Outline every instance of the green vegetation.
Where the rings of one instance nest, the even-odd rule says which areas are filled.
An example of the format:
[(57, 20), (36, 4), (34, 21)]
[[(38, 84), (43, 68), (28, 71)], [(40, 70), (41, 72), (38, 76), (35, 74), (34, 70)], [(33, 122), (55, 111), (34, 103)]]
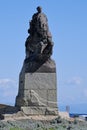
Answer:
[(18, 128), (10, 128), (10, 130), (22, 130), (24, 129)]
[(49, 130), (54, 130), (54, 128), (49, 128)]
[(15, 121), (0, 121), (0, 130), (87, 130), (87, 121), (82, 120), (78, 120), (78, 118), (77, 118), (70, 120), (60, 119), (62, 118), (58, 117), (57, 118), (50, 121), (45, 120), (43, 121), (34, 120), (30, 119), (23, 119)]

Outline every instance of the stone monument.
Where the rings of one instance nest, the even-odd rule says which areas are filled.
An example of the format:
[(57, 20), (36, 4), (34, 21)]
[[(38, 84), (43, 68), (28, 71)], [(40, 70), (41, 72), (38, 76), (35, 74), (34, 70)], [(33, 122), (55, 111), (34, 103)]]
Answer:
[(28, 30), (29, 35), (27, 38), (25, 43), (26, 55), (23, 65), (22, 69), (19, 76), (19, 87), (18, 94), (16, 98), (16, 101), (15, 106), (17, 107), (25, 113), (25, 114), (30, 115), (54, 115), (58, 114), (57, 103), (57, 93), (56, 74), (56, 68), (55, 63), (51, 58), (53, 46), (52, 37), (50, 31), (49, 32), (48, 21), (46, 16), (43, 12), (42, 14), (42, 10), (40, 6), (38, 6), (37, 9), (37, 13), (36, 13), (32, 16), (32, 20), (29, 22), (29, 26), (30, 26)]

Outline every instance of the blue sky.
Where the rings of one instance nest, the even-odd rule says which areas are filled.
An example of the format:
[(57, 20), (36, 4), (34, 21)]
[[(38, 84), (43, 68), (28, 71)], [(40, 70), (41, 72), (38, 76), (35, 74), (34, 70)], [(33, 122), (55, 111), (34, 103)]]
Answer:
[(87, 0), (46, 0), (48, 1), (42, 0), (17, 0), (13, 1), (11, 0), (5, 1), (7, 0), (1, 0), (0, 3), (0, 103), (14, 104), (18, 89), (18, 83), (19, 73), (22, 67), (23, 61), (25, 57), (25, 41), (28, 35), (27, 31), (29, 27), (29, 20), (31, 20), (32, 15), (36, 12), (36, 8), (38, 5), (42, 6), (43, 10), (43, 12), (47, 15), (49, 27), (53, 37), (54, 45), (54, 49), (52, 58), (55, 60), (57, 69), (57, 77), (58, 95), (58, 99), (59, 107), (61, 110), (61, 106), (65, 106), (67, 105), (71, 106), (76, 104), (76, 108), (72, 110), (72, 107), (71, 110), (75, 112), (75, 110), (79, 111), (79, 108), (77, 104), (80, 104), (81, 108), (80, 112), (86, 112), (87, 114), (87, 106), (86, 108), (87, 100)]

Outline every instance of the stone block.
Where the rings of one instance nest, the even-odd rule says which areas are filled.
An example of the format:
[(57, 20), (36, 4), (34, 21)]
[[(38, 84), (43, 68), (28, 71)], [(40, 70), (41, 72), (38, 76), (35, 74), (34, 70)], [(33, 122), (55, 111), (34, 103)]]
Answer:
[(57, 107), (57, 99), (56, 84), (56, 73), (39, 73), (41, 72), (37, 73), (22, 73), (24, 72), (20, 73), (19, 88), (18, 96), (16, 98), (16, 106), (20, 106), (18, 107), (25, 106), (38, 106), (42, 107), (40, 106), (49, 107)]
[(27, 107), (21, 107), (21, 111), (23, 111), (25, 115), (45, 115), (46, 108), (42, 107), (33, 106), (29, 106)]
[(30, 106), (26, 107), (21, 107), (21, 110), (24, 114), (29, 116), (30, 115), (58, 115), (58, 109), (57, 108), (53, 109), (49, 109), (48, 107), (41, 107), (33, 106)]
[(57, 107), (57, 90), (55, 89), (49, 89), (47, 90), (48, 100), (48, 107), (54, 107), (52, 108)]
[(55, 88), (56, 90), (56, 73), (27, 73), (26, 72), (25, 77), (24, 89), (54, 89)]
[(47, 90), (42, 89), (44, 90), (38, 89), (33, 89), (35, 90), (31, 90), (30, 93), (31, 97), (30, 95), (30, 100), (34, 106), (34, 104), (37, 104), (37, 106), (47, 106)]

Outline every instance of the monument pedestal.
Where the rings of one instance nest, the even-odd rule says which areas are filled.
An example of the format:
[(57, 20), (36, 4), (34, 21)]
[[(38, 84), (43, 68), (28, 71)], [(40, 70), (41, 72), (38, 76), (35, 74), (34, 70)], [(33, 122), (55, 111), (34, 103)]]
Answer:
[[(16, 106), (20, 108), (24, 113), (28, 115), (28, 114), (33, 115), (39, 114), (44, 115), (48, 113), (54, 115), (58, 113), (57, 106), (57, 98), (56, 77), (55, 66), (54, 61), (50, 60), (52, 61), (48, 61), (40, 67), (37, 71), (32, 73), (26, 72), (26, 64), (24, 64), (23, 68), (20, 74), (19, 81), (19, 89), (18, 96), (16, 98)], [(47, 69), (48, 63), (49, 62), (51, 63), (49, 69)], [(43, 68), (45, 68), (46, 71), (43, 72)]]
[(58, 109), (56, 108), (52, 108), (46, 107), (42, 106), (44, 107), (38, 106), (30, 106), (26, 107), (21, 107), (21, 111), (23, 111), (25, 115), (29, 115), (27, 116), (32, 115), (58, 115)]

